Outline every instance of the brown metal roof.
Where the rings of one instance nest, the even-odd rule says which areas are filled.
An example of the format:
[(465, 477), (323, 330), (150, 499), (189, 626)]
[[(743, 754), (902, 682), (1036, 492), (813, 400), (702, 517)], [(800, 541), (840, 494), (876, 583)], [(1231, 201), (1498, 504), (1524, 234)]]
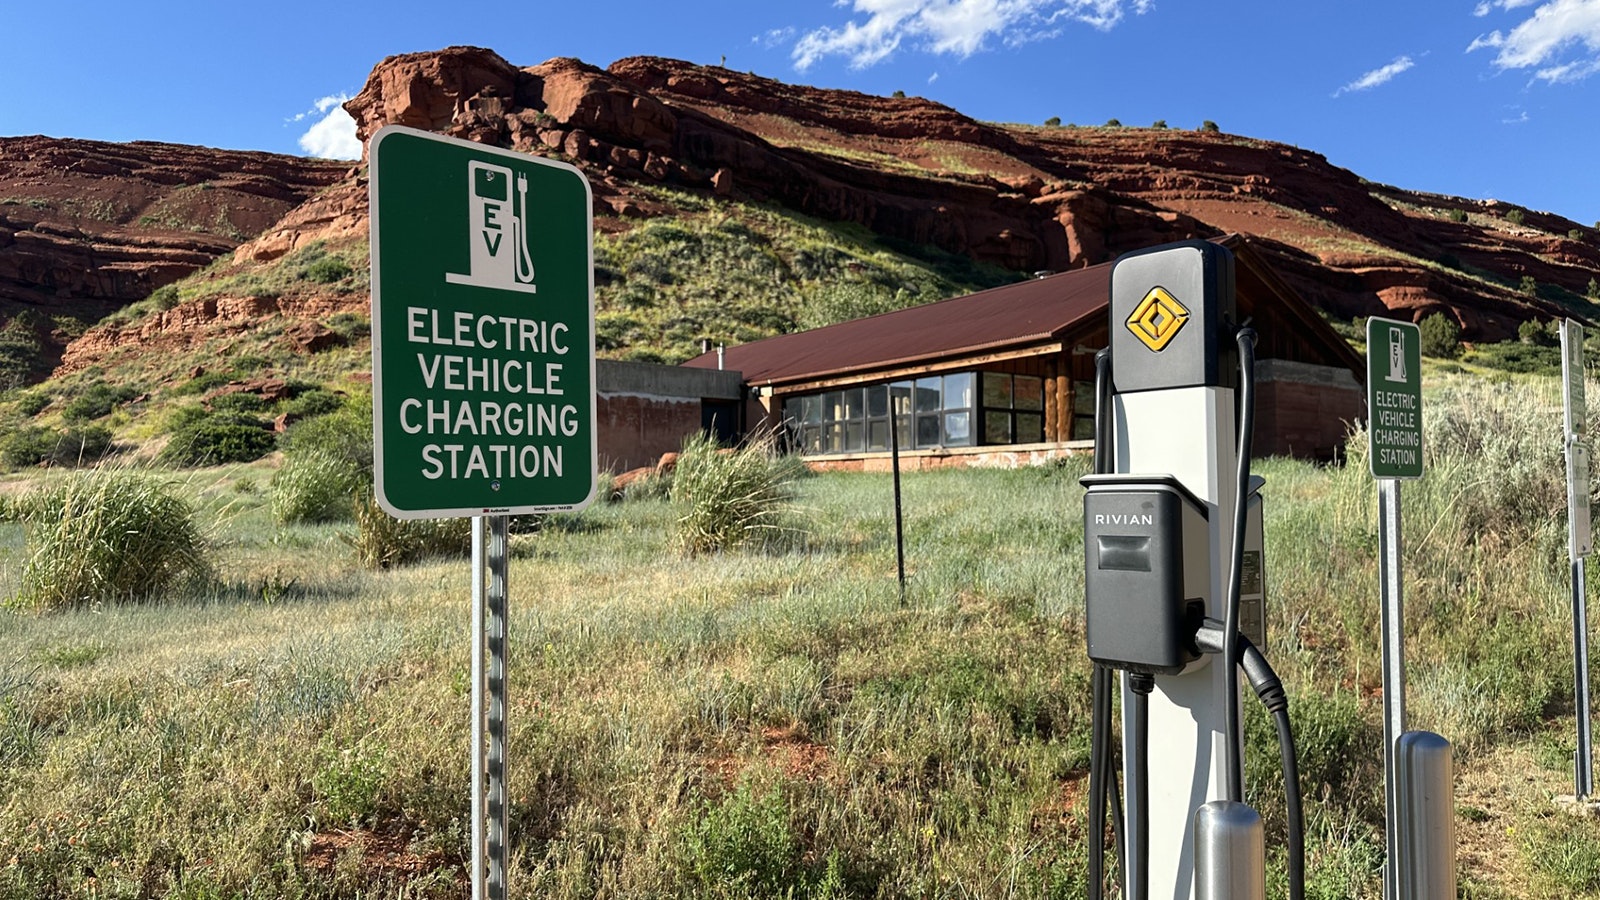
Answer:
[[(1104, 264), (991, 289), (986, 291), (726, 348), (724, 367), (742, 372), (747, 384), (760, 385), (824, 377), (847, 371), (860, 371), (1057, 340), (1060, 334), (1083, 318), (1102, 314), (1108, 297), (1110, 264)], [(714, 351), (683, 363), (693, 367), (717, 367), (717, 355)]]
[[(1026, 281), (959, 297), (726, 348), (723, 367), (742, 372), (745, 383), (754, 386), (802, 382), (849, 373), (861, 373), (1007, 349), (1019, 349), (1059, 341), (1073, 328), (1104, 316), (1109, 299), (1111, 262)], [(1215, 240), (1235, 252), (1242, 284), (1248, 280), (1271, 296), (1275, 306), (1292, 320), (1295, 330), (1320, 348), (1317, 355), (1364, 375), (1362, 360), (1312, 308), (1291, 291), (1240, 235), (1229, 235)], [(717, 368), (717, 353), (713, 351), (683, 363), (690, 367)], [(1248, 312), (1242, 297), (1241, 313)]]

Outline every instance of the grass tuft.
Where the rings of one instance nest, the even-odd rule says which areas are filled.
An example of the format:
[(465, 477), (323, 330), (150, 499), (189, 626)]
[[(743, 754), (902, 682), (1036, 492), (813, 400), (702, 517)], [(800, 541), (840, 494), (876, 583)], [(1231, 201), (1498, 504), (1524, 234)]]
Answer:
[(20, 593), (9, 602), (23, 609), (48, 610), (104, 602), (154, 600), (186, 578), (207, 573), (206, 546), (189, 504), (155, 477), (127, 470), (109, 469), (66, 477), (32, 493), (13, 507), (28, 529), (28, 553)]
[(677, 462), (670, 491), (671, 500), (679, 509), (677, 539), (681, 549), (691, 555), (713, 552), (774, 537), (791, 529), (783, 520), (792, 496), (791, 483), (808, 470), (800, 457), (779, 453), (775, 435), (763, 435), (736, 449), (721, 449), (710, 435), (701, 434), (687, 440)]

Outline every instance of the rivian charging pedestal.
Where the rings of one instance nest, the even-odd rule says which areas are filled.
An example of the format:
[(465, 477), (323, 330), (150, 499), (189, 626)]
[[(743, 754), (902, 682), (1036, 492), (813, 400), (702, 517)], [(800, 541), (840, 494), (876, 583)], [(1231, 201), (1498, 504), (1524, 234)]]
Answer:
[[(1110, 313), (1110, 397), (1100, 414), (1112, 420), (1098, 432), (1112, 439), (1107, 472), (1085, 478), (1086, 624), (1090, 655), (1099, 664), (1122, 671), (1126, 845), (1123, 867), (1131, 898), (1260, 900), (1264, 897), (1263, 840), (1260, 816), (1241, 802), (1228, 802), (1230, 772), (1242, 753), (1229, 751), (1228, 715), (1239, 716), (1240, 697), (1229, 666), (1198, 651), (1192, 637), (1204, 617), (1223, 618), (1234, 548), (1237, 471), (1236, 391), (1238, 372), (1233, 254), (1210, 242), (1190, 241), (1122, 256), (1112, 267)], [(1262, 621), (1260, 524), (1254, 526), (1255, 553), (1248, 552), (1237, 624), (1259, 634)], [(1138, 771), (1130, 737), (1144, 738), (1146, 771)], [(1134, 709), (1147, 710), (1140, 721), (1130, 716)]]

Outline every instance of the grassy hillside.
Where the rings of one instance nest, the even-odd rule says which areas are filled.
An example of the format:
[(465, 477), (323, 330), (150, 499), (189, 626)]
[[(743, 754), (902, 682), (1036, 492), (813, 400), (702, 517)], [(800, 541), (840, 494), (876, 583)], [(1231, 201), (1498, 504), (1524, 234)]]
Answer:
[[(261, 394), (260, 381), (284, 381), (287, 390), (225, 400), (221, 414), (265, 426), (281, 415), (302, 416), (326, 394), (349, 396), (364, 392), (370, 364), (366, 241), (348, 239), (311, 244), (276, 260), (236, 262), (229, 257), (102, 320), (69, 356), (71, 371), (30, 386), (20, 374), (0, 397), (0, 466), (26, 467), (48, 458), (60, 465), (97, 457), (108, 446), (124, 454), (153, 455), (200, 418), (216, 413), (218, 392)], [(1012, 273), (929, 248), (882, 238), (854, 226), (828, 225), (767, 206), (710, 200), (694, 194), (655, 189), (648, 196), (677, 212), (624, 227), (617, 219), (595, 234), (597, 347), (601, 356), (677, 364), (717, 344), (730, 345), (952, 296), (1016, 280)], [(27, 373), (38, 346), (0, 334), (0, 387), (8, 370)]]
[[(791, 541), (688, 558), (674, 548), (678, 509), (656, 493), (555, 519), (513, 539), (510, 733), (515, 897), (1083, 897), (1089, 675), (1081, 628), (1081, 463), (1028, 470), (926, 472), (905, 477), (910, 585), (903, 603), (896, 589), (888, 477), (834, 474), (799, 481)], [(355, 563), (347, 524), (279, 526), (269, 517), (271, 466), (262, 464), (166, 475), (194, 502), (213, 547), (210, 579), (147, 604), (102, 604), (51, 614), (0, 611), (0, 897), (459, 897), (467, 828), (468, 574), (462, 558), (372, 572)], [(1551, 379), (1448, 379), (1429, 386), (1429, 475), (1405, 486), (1409, 699), (1412, 727), (1435, 729), (1455, 742), (1464, 897), (1600, 897), (1600, 825), (1556, 812), (1550, 797), (1570, 787), (1571, 673), (1559, 456), (1559, 392)], [(1358, 448), (1344, 469), (1266, 461), (1270, 656), (1290, 689), (1306, 794), (1313, 898), (1377, 897), (1381, 855), (1380, 696), (1374, 488)], [(1282, 802), (1269, 723), (1249, 703), (1249, 794), (1267, 819), (1274, 896), (1282, 896)], [(0, 525), (0, 588), (16, 593), (30, 552), (21, 525)]]

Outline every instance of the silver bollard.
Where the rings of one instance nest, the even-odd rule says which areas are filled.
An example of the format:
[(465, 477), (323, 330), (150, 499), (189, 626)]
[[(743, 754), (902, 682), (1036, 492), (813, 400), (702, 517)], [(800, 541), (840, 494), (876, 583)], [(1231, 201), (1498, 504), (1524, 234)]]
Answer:
[(1399, 900), (1453, 900), (1457, 897), (1455, 819), (1453, 800), (1453, 749), (1446, 739), (1432, 732), (1410, 731), (1400, 736), (1395, 746), (1396, 784), (1398, 815), (1391, 827), (1398, 829), (1399, 860), (1390, 863), (1390, 873), (1398, 871)]
[(1218, 800), (1206, 803), (1196, 812), (1194, 837), (1195, 847), (1195, 900), (1265, 900), (1264, 826), (1258, 813), (1246, 804), (1234, 801)]

